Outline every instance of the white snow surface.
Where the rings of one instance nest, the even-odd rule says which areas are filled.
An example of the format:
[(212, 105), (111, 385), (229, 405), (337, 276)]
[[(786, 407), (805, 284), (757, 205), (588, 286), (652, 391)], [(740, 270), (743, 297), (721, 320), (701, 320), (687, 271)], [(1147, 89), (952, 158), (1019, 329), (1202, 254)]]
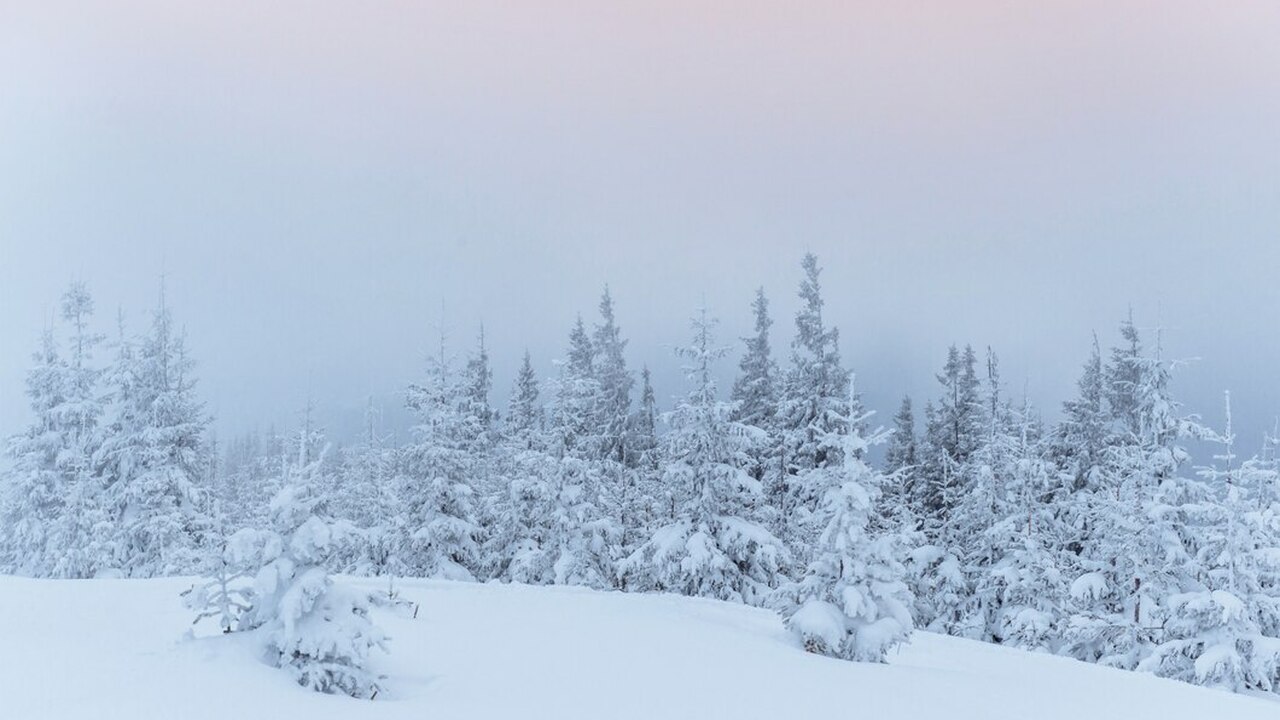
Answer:
[[(409, 580), (400, 583), (403, 596), (421, 604), (417, 620), (389, 609), (374, 610), (375, 620), (391, 635), (390, 654), (375, 658), (385, 691), (374, 702), (315, 693), (295, 685), (286, 673), (260, 662), (242, 635), (184, 637), (192, 619), (177, 596), (192, 580), (34, 580), (0, 576), (0, 716), (6, 720), (300, 718), (309, 720), (531, 718), (563, 719), (868, 717), (877, 719), (1026, 720), (1133, 718), (1243, 720), (1280, 718), (1280, 703), (1266, 698), (1242, 696), (1048, 656), (919, 632), (884, 665), (859, 664), (805, 654), (772, 612), (721, 602), (672, 596), (611, 593), (574, 588)], [(372, 591), (386, 586), (380, 581), (343, 579)]]

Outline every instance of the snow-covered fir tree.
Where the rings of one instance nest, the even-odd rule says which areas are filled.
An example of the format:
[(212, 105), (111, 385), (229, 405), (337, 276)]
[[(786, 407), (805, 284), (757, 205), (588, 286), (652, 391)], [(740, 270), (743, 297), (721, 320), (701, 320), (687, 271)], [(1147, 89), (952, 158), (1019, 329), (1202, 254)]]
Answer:
[(729, 351), (713, 344), (713, 324), (703, 308), (693, 320), (693, 344), (678, 351), (687, 361), (686, 370), (691, 386), (690, 393), (669, 416), (670, 428), (666, 435), (664, 483), (679, 490), (676, 520), (662, 527), (621, 563), (619, 569), (628, 589), (655, 590), (759, 604), (777, 584), (788, 561), (788, 551), (781, 541), (749, 518), (755, 499), (762, 491), (760, 483), (749, 475), (747, 449), (759, 439), (760, 431), (731, 420), (731, 405), (718, 399), (713, 365)]
[(754, 319), (754, 334), (742, 339), (746, 349), (739, 363), (739, 373), (734, 382), (730, 399), (733, 406), (733, 420), (768, 433), (768, 439), (752, 451), (751, 476), (764, 483), (766, 477), (766, 470), (778, 455), (776, 448), (779, 370), (772, 356), (770, 334), (773, 322), (769, 314), (769, 303), (763, 288), (758, 288), (752, 304)]
[(913, 510), (922, 505), (924, 489), (921, 485), (913, 405), (910, 396), (904, 396), (898, 410), (893, 419), (893, 430), (887, 441), (887, 447), (884, 458), (885, 479), (882, 488), (881, 512), (877, 520), (882, 527), (895, 527), (901, 529), (916, 529), (918, 521)]
[[(483, 547), (487, 537), (495, 531), (495, 501), (502, 479), (497, 471), (499, 432), (496, 413), (491, 406), (489, 397), (492, 386), (492, 374), (483, 325), (479, 332), (477, 344), (469, 356), (462, 373), (458, 410), (462, 425), (460, 430), (461, 448), (469, 460), (469, 481), (475, 493), (475, 521), (480, 530), (477, 540)], [(487, 575), (486, 559), (478, 551), (476, 575), (481, 576)]]
[(1054, 482), (1054, 467), (1044, 456), (1042, 440), (1028, 403), (1024, 403), (1018, 417), (1016, 440), (1004, 462), (999, 515), (985, 532), (987, 544), (994, 549), (987, 577), (980, 587), (990, 600), (991, 613), (988, 617), (987, 636), (997, 642), (1026, 649), (1056, 652), (1059, 646), (1060, 626), (1068, 604), (1068, 577), (1064, 570), (1067, 532), (1062, 523), (1061, 488)]
[(920, 456), (922, 480), (928, 486), (924, 506), (917, 510), (924, 522), (924, 528), (929, 538), (936, 538), (948, 522), (950, 513), (965, 492), (969, 457), (979, 448), (983, 433), (983, 408), (974, 350), (968, 345), (962, 352), (953, 345), (949, 348), (946, 363), (937, 378), (942, 387), (942, 393), (926, 415), (924, 452)]
[[(995, 617), (1001, 604), (993, 568), (1003, 549), (990, 529), (1011, 513), (1007, 490), (1014, 474), (1019, 455), (1011, 414), (1000, 398), (1001, 389), (997, 362), (994, 353), (988, 348), (985, 391), (978, 420), (984, 428), (967, 454), (955, 459), (958, 496), (948, 512), (938, 534), (938, 542), (945, 551), (959, 560), (964, 577), (964, 598), (959, 606), (951, 609), (950, 618), (942, 623), (948, 632), (968, 638), (989, 641), (994, 639)], [(941, 407), (949, 408), (945, 398)]]
[(70, 325), (71, 335), (67, 350), (66, 387), (62, 411), (65, 436), (64, 447), (58, 458), (64, 480), (64, 510), (51, 529), (50, 540), (59, 553), (51, 569), (52, 577), (91, 577), (100, 567), (109, 519), (104, 508), (102, 479), (94, 459), (102, 440), (100, 425), (105, 412), (105, 398), (101, 385), (103, 370), (94, 364), (94, 351), (105, 338), (88, 327), (94, 313), (94, 302), (84, 283), (75, 282), (64, 295), (61, 304), (61, 318)]
[(639, 501), (636, 505), (636, 524), (643, 536), (653, 529), (660, 517), (668, 521), (675, 516), (670, 512), (670, 498), (661, 482), (662, 457), (658, 431), (658, 413), (656, 397), (648, 367), (644, 366), (641, 371), (641, 386), (639, 403), (632, 415), (629, 435), (631, 442), (630, 456), (633, 462)]
[(102, 565), (108, 517), (103, 506), (101, 478), (94, 459), (102, 439), (101, 424), (105, 402), (100, 385), (102, 370), (94, 364), (94, 351), (103, 339), (89, 328), (95, 304), (83, 283), (73, 283), (61, 299), (61, 318), (70, 329), (65, 358), (58, 351), (52, 327), (45, 330), (27, 378), (27, 391), (33, 418), (28, 430), (10, 440), (8, 452), (13, 464), (12, 473), (0, 487), (0, 567), (22, 574), (57, 577), (91, 577)]
[(545, 417), (540, 398), (540, 385), (529, 354), (526, 350), (511, 395), (507, 412), (498, 473), (497, 493), (493, 500), (494, 527), (487, 540), (485, 551), (490, 577), (507, 581), (531, 584), (550, 584), (555, 581), (553, 548), (547, 545), (553, 534), (552, 520), (555, 515), (555, 466), (546, 451)]
[(889, 649), (906, 640), (913, 628), (912, 599), (905, 577), (906, 570), (901, 561), (904, 536), (895, 532), (874, 533), (872, 519), (885, 478), (865, 462), (866, 449), (885, 440), (887, 433), (878, 431), (862, 436), (866, 416), (848, 419), (838, 431), (837, 445), (843, 449), (843, 463), (821, 470), (826, 485), (817, 516), (824, 526), (805, 576), (786, 590), (790, 606), (785, 615), (786, 624), (808, 651), (850, 660), (883, 662)]
[(53, 540), (53, 527), (66, 511), (66, 482), (58, 461), (66, 440), (66, 430), (60, 410), (65, 401), (65, 366), (58, 353), (52, 329), (47, 327), (33, 356), (34, 364), (27, 374), (26, 390), (33, 419), (26, 431), (10, 440), (8, 452), (14, 464), (6, 480), (3, 498), (3, 557), (5, 571), (28, 575), (48, 575), (60, 555), (60, 549)]
[(597, 435), (599, 439), (598, 451), (602, 459), (624, 465), (629, 462), (627, 455), (628, 446), (627, 433), (631, 402), (630, 392), (635, 380), (627, 369), (624, 355), (627, 342), (622, 337), (615, 315), (613, 299), (606, 285), (599, 304), (600, 320), (592, 332), (593, 371), (599, 395), (596, 406)]
[(823, 493), (808, 480), (812, 474), (840, 464), (843, 458), (841, 449), (828, 444), (831, 438), (837, 437), (850, 417), (860, 417), (860, 411), (850, 408), (849, 373), (841, 364), (838, 346), (838, 329), (827, 326), (823, 317), (824, 302), (819, 281), (820, 270), (816, 256), (810, 253), (802, 261), (804, 276), (798, 291), (802, 304), (795, 317), (796, 335), (792, 343), (791, 363), (783, 383), (777, 420), (781, 443), (780, 478), (772, 484), (773, 492), (772, 504), (783, 521), (778, 530), (800, 560), (804, 560), (819, 530), (810, 520)]
[(149, 332), (135, 344), (122, 340), (116, 366), (111, 373), (114, 412), (98, 456), (104, 472), (106, 502), (112, 523), (107, 562), (126, 576), (145, 577), (186, 572), (194, 567), (202, 541), (209, 528), (209, 460), (205, 443), (209, 420), (195, 394), (194, 362), (187, 353), (184, 334), (176, 328), (162, 290)]
[(1078, 393), (1076, 398), (1063, 403), (1063, 420), (1059, 425), (1053, 442), (1052, 455), (1059, 467), (1069, 478), (1069, 489), (1073, 492), (1097, 489), (1102, 481), (1101, 474), (1106, 461), (1105, 455), (1109, 438), (1109, 430), (1102, 360), (1098, 341), (1095, 335), (1089, 358), (1077, 383)]
[[(976, 367), (976, 355), (968, 345), (962, 353), (954, 345), (949, 348), (943, 372), (936, 376), (943, 390), (936, 404), (931, 401), (926, 405), (924, 433), (917, 447), (918, 469), (912, 510), (925, 541), (912, 552), (909, 565), (916, 603), (916, 620), (919, 625), (938, 632), (973, 634), (973, 625), (962, 606), (972, 602), (971, 573), (965, 569), (972, 561), (967, 543), (975, 538), (983, 516), (981, 503), (991, 495), (983, 492), (972, 498), (969, 492), (975, 481), (975, 466), (969, 461), (980, 446), (985, 432), (982, 420), (984, 409)], [(956, 508), (967, 498), (970, 517), (955, 518)]]
[(582, 320), (578, 318), (571, 332), (567, 358), (560, 364), (547, 436), (547, 449), (552, 465), (549, 471), (550, 506), (546, 514), (548, 529), (544, 544), (546, 562), (553, 583), (605, 587), (613, 587), (615, 579), (614, 563), (621, 545), (622, 530), (616, 519), (603, 511), (601, 497), (603, 478), (601, 455), (602, 442), (597, 423), (600, 386), (594, 368), (594, 348)]
[(624, 353), (627, 343), (622, 337), (615, 315), (614, 303), (607, 285), (599, 303), (600, 320), (592, 332), (593, 370), (599, 395), (596, 401), (596, 429), (600, 491), (599, 498), (602, 512), (616, 523), (620, 535), (615, 554), (620, 557), (636, 544), (647, 529), (652, 500), (649, 494), (651, 488), (639, 464), (635, 438), (630, 435), (632, 428), (631, 395), (634, 379), (627, 368)]
[(1201, 469), (1200, 474), (1217, 489), (1218, 501), (1193, 505), (1189, 518), (1198, 529), (1195, 585), (1167, 598), (1162, 637), (1138, 667), (1174, 679), (1236, 691), (1275, 689), (1280, 681), (1280, 638), (1266, 635), (1263, 627), (1274, 627), (1280, 610), (1280, 600), (1263, 586), (1265, 574), (1275, 572), (1280, 552), (1250, 497), (1253, 468), (1236, 463), (1229, 393), (1226, 402), (1226, 432), (1213, 438), (1221, 447), (1216, 466)]
[(402, 517), (397, 520), (402, 536), (397, 554), (409, 575), (471, 580), (480, 569), (481, 529), (477, 521), (476, 492), (473, 481), (476, 469), (474, 458), (468, 451), (474, 441), (462, 389), (452, 370), (442, 337), (438, 356), (429, 359), (425, 382), (409, 386), (406, 403), (415, 416), (411, 442), (402, 449), (399, 464), (398, 493), (402, 507)]
[(1205, 434), (1194, 418), (1179, 416), (1179, 406), (1169, 394), (1170, 368), (1160, 357), (1144, 354), (1131, 321), (1121, 326), (1125, 345), (1114, 351), (1105, 375), (1109, 384), (1108, 401), (1115, 430), (1109, 451), (1108, 490), (1094, 494), (1091, 515), (1096, 528), (1086, 537), (1079, 564), (1082, 572), (1071, 585), (1074, 609), (1064, 626), (1064, 651), (1078, 658), (1129, 669), (1136, 667), (1160, 641), (1170, 609), (1169, 601), (1192, 586), (1196, 571), (1194, 559), (1198, 543), (1196, 516), (1210, 499), (1207, 485), (1182, 473), (1189, 456), (1182, 442)]
[(329, 498), (330, 513), (336, 519), (347, 522), (357, 529), (356, 540), (345, 548), (338, 565), (345, 571), (363, 575), (396, 576), (405, 574), (406, 568), (400, 557), (399, 541), (405, 536), (396, 473), (396, 451), (379, 425), (380, 413), (371, 396), (368, 401), (364, 421), (364, 432), (359, 440), (341, 450), (334, 491)]

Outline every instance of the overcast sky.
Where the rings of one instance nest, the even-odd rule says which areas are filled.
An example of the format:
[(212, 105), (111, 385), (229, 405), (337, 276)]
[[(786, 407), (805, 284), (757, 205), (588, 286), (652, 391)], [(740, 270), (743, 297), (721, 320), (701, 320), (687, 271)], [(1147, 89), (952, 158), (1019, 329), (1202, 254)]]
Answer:
[(592, 317), (602, 285), (612, 286), (633, 366), (652, 365), (665, 398), (680, 390), (668, 346), (685, 341), (688, 314), (705, 297), (730, 343), (749, 329), (751, 292), (764, 284), (777, 310), (775, 348), (785, 355), (803, 251), (816, 251), (824, 264), (828, 316), (842, 331), (842, 349), (872, 407), (887, 421), (900, 394), (930, 395), (948, 343), (996, 346), (1011, 392), (1027, 389), (1049, 413), (1070, 393), (1095, 329), (1107, 344), (1130, 305), (1141, 327), (1163, 324), (1167, 357), (1202, 358), (1177, 373), (1177, 391), (1192, 409), (1219, 420), (1221, 390), (1231, 388), (1250, 447), (1280, 409), (1280, 3), (1156, 1), (635, 2), (138, 2), (0, 2), (0, 433), (16, 432), (26, 416), (22, 377), (38, 334), (69, 280), (84, 279), (97, 297), (104, 332), (120, 306), (137, 329), (154, 303), (161, 272), (200, 366), (201, 390), (223, 431), (290, 421), (310, 391), (332, 417), (362, 406), (369, 393), (395, 404), (405, 383), (416, 378), (443, 314), (460, 351), (484, 322), (497, 373), (495, 400), (504, 405), (515, 363), (526, 345), (548, 376), (577, 311)]

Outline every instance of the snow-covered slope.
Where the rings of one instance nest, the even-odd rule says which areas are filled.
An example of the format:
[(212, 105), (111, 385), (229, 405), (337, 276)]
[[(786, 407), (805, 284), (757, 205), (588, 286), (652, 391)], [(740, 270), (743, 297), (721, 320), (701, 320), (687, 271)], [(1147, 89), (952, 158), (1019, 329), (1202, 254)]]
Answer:
[(145, 581), (50, 581), (0, 577), (0, 717), (6, 720), (302, 718), (309, 720), (531, 718), (827, 718), (1025, 720), (1135, 718), (1218, 720), (1280, 718), (1280, 702), (1224, 693), (1051, 657), (921, 633), (886, 666), (852, 664), (808, 655), (796, 647), (770, 612), (722, 603), (681, 597), (626, 595), (575, 589), (417, 581), (403, 582), (404, 595), (422, 604), (418, 619), (380, 611), (377, 619), (392, 636), (392, 653), (379, 660), (387, 691), (375, 702), (316, 694), (298, 687), (284, 674), (259, 662), (236, 636), (182, 639), (191, 619), (176, 595), (190, 583), (177, 579)]

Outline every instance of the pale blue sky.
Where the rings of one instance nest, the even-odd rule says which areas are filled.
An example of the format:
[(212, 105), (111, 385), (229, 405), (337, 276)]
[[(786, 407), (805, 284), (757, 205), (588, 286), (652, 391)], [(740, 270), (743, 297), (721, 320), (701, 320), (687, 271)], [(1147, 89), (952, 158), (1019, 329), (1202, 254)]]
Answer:
[(1178, 373), (1178, 388), (1193, 408), (1216, 420), (1221, 389), (1230, 388), (1251, 441), (1280, 409), (1277, 275), (1280, 259), (1280, 3), (1208, 2), (548, 3), (202, 3), (124, 1), (110, 5), (45, 2), (0, 7), (0, 403), (0, 432), (14, 432), (23, 420), (22, 374), (37, 333), (69, 279), (87, 279), (99, 301), (105, 331), (117, 305), (142, 323), (162, 270), (201, 367), (202, 389), (223, 430), (289, 420), (309, 390), (332, 409), (360, 408), (370, 392), (390, 399), (416, 374), (443, 304), (460, 345), (485, 322), (498, 373), (497, 401), (504, 402), (519, 352), (527, 345), (548, 375), (576, 312), (593, 315), (601, 285), (611, 283), (634, 365), (653, 365), (665, 396), (680, 390), (667, 346), (684, 341), (687, 315), (704, 294), (730, 341), (748, 329), (751, 292), (763, 283), (776, 303), (776, 348), (785, 354), (801, 253), (810, 248), (823, 258), (830, 313), (871, 405), (888, 417), (901, 393), (929, 394), (949, 342), (996, 346), (1010, 387), (1053, 409), (1069, 393), (1095, 328), (1106, 342), (1131, 303), (1142, 326), (1164, 323), (1169, 355), (1203, 359)]

